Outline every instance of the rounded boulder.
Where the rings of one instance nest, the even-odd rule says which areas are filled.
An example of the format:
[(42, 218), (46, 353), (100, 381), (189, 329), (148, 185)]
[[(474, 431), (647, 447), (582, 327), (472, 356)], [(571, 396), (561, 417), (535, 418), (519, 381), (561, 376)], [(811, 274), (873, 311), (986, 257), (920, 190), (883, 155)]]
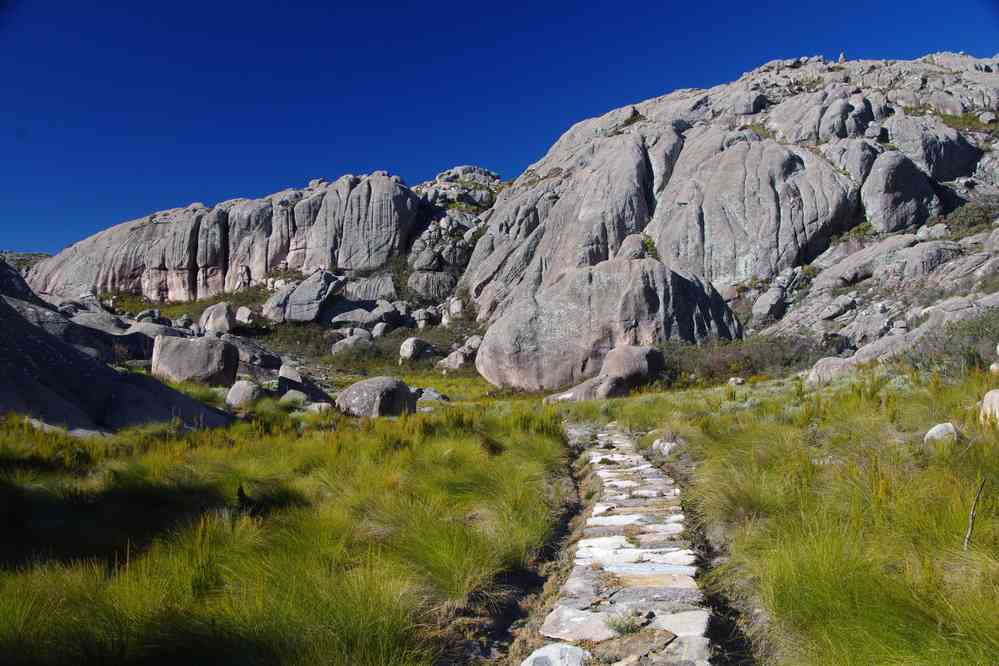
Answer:
[(346, 414), (362, 417), (396, 416), (416, 412), (417, 396), (404, 382), (391, 377), (375, 377), (354, 384), (338, 394), (336, 401), (336, 407)]
[(228, 387), (234, 384), (239, 366), (239, 353), (236, 347), (220, 339), (212, 337), (198, 338), (183, 338), (163, 336), (156, 336), (154, 344), (151, 369), (153, 376), (163, 380), (178, 382), (191, 382)]

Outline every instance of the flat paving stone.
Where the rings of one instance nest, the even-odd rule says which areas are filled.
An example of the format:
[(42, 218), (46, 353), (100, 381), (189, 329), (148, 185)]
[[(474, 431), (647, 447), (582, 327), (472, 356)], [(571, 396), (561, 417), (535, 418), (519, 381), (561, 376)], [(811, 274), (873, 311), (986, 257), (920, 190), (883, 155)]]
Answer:
[(702, 610), (692, 610), (665, 615), (657, 615), (652, 622), (654, 627), (666, 630), (680, 637), (702, 636), (706, 634), (710, 616), (709, 612)]
[(577, 551), (582, 549), (593, 548), (605, 549), (622, 548), (629, 548), (634, 547), (632, 543), (626, 536), (610, 536), (606, 537), (584, 538), (577, 542)]
[(598, 642), (614, 638), (618, 634), (607, 625), (608, 621), (614, 617), (610, 613), (593, 612), (571, 608), (560, 604), (546, 617), (540, 632), (546, 637), (569, 641), (587, 641)]
[(618, 604), (642, 602), (663, 602), (684, 599), (699, 598), (701, 594), (700, 589), (695, 587), (691, 588), (652, 586), (647, 587), (635, 586), (616, 589), (606, 596), (610, 604)]
[(592, 517), (586, 521), (586, 526), (618, 526), (639, 525), (644, 523), (648, 520), (646, 516), (639, 514), (623, 514), (619, 515)]
[(640, 486), (639, 482), (631, 480), (607, 480), (604, 484), (606, 487), (622, 489), (637, 488)]
[(698, 589), (696, 582), (690, 575), (669, 573), (644, 573), (616, 574), (622, 587), (654, 587), (684, 589)]
[(613, 503), (597, 503), (594, 507), (591, 515), (596, 516), (615, 510), (617, 508), (617, 504)]
[(671, 523), (666, 524), (647, 524), (643, 526), (642, 533), (647, 534), (659, 534), (674, 535), (682, 533), (684, 530), (683, 524)]
[(680, 565), (656, 563), (625, 563), (623, 564), (610, 564), (604, 567), (604, 570), (619, 576), (649, 575), (666, 574), (674, 574), (694, 577), (698, 571), (697, 567), (684, 565)]
[(576, 646), (565, 643), (556, 643), (537, 649), (521, 662), (521, 666), (583, 666), (591, 662), (592, 657), (591, 653)]

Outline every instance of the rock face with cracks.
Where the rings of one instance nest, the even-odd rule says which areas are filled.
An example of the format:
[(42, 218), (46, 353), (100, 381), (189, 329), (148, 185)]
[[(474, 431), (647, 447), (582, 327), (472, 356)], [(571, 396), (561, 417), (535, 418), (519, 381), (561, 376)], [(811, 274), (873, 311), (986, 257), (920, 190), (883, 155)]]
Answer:
[[(708, 89), (684, 89), (577, 123), (537, 162), (500, 194), (494, 207), (483, 216), (486, 225), (461, 284), (477, 302), (482, 317), (492, 321), (567, 271), (613, 258), (628, 236), (643, 231), (655, 245), (659, 257), (670, 266), (694, 271), (721, 288), (752, 278), (771, 279), (789, 268), (808, 263), (827, 248), (832, 238), (869, 218), (875, 229), (918, 225), (939, 206), (929, 184), (973, 175), (984, 150), (933, 115), (993, 110), (999, 102), (995, 62), (954, 54), (937, 54), (914, 61), (848, 61), (836, 64), (819, 57), (769, 62), (731, 83)], [(876, 181), (862, 191), (873, 170)]]
[(511, 386), (527, 390), (549, 390), (576, 383), (598, 373), (607, 352), (619, 345), (653, 345), (662, 340), (698, 341), (713, 335), (728, 338), (740, 335), (740, 325), (712, 286), (693, 275), (675, 272), (653, 259), (606, 261), (596, 266), (569, 271), (508, 312), (491, 326), (484, 337), (476, 358), (476, 367), (485, 378), (496, 385)]
[(160, 212), (121, 224), (79, 242), (31, 269), (28, 282), (45, 299), (77, 298), (81, 293), (126, 292), (139, 293), (153, 301), (184, 301), (204, 298), (264, 282), (268, 273), (291, 270), (309, 274), (318, 269), (369, 270), (384, 266), (392, 257), (405, 254), (415, 229), (421, 199), (397, 178), (381, 171), (365, 176), (345, 176), (333, 182), (315, 180), (307, 188), (285, 190), (260, 199), (234, 199), (209, 207), (200, 203)]

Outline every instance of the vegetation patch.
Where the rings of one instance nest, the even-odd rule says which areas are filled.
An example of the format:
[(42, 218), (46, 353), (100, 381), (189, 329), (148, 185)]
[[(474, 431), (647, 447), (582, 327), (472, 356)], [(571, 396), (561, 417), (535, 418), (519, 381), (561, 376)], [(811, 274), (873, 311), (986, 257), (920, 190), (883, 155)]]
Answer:
[(764, 124), (756, 122), (758, 123), (751, 123), (745, 127), (750, 129), (762, 139), (766, 140), (767, 139), (776, 140), (774, 133), (769, 130)]
[(996, 344), (999, 339), (999, 309), (989, 309), (981, 316), (945, 325), (921, 338), (915, 347), (904, 355), (902, 360), (905, 365), (927, 372), (935, 372), (942, 376), (957, 376), (974, 371), (985, 371), (996, 356)]
[(668, 342), (661, 346), (667, 363), (666, 381), (675, 388), (710, 386), (724, 382), (735, 375), (747, 378), (757, 376), (779, 377), (811, 367), (820, 358), (830, 355), (831, 351), (809, 337), (755, 335), (745, 339), (732, 341), (714, 340), (698, 345), (679, 342)]
[(660, 258), (656, 244), (653, 238), (650, 236), (643, 234), (642, 237), (642, 244), (646, 255), (650, 258), (659, 260)]
[(151, 301), (140, 295), (122, 292), (110, 292), (99, 295), (102, 302), (114, 298), (116, 310), (134, 315), (145, 310), (158, 309), (163, 317), (175, 320), (186, 314), (197, 321), (206, 309), (221, 302), (228, 302), (235, 308), (246, 306), (252, 308), (261, 306), (270, 295), (265, 286), (260, 285), (237, 291), (220, 294), (208, 298), (185, 302), (159, 302)]
[(126, 432), (110, 438), (80, 440), (38, 432), (13, 416), (0, 422), (0, 495), (5, 516), (0, 569), (0, 652), (26, 664), (232, 663), (405, 665), (430, 664), (460, 642), (459, 627), (471, 627), (504, 592), (500, 576), (528, 568), (553, 529), (566, 489), (565, 441), (556, 413), (535, 407), (495, 404), (489, 408), (450, 409), (393, 420), (351, 420), (332, 415), (293, 419), (272, 404), (259, 406), (253, 419), (226, 429), (183, 433), (171, 425)]
[(960, 115), (942, 114), (938, 116), (943, 123), (954, 129), (964, 132), (971, 132), (987, 134), (993, 140), (999, 140), (999, 124), (994, 123), (990, 124), (986, 124), (979, 119), (977, 114), (969, 112)]
[(985, 197), (976, 201), (967, 203), (957, 208), (945, 216), (939, 216), (931, 220), (928, 224), (942, 223), (946, 225), (952, 239), (959, 240), (966, 237), (993, 230), (995, 221), (999, 218), (999, 197)]

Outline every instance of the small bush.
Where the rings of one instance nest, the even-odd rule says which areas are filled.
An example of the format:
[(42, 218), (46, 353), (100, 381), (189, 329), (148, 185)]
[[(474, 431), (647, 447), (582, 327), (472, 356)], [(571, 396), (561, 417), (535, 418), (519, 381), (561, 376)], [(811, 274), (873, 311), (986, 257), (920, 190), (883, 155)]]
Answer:
[(963, 321), (950, 323), (923, 337), (913, 349), (904, 356), (907, 363), (921, 370), (941, 372), (948, 375), (956, 375), (976, 369), (986, 369), (996, 357), (996, 345), (999, 340), (999, 308), (994, 308), (977, 317)]
[(643, 248), (647, 256), (654, 259), (659, 260), (660, 258), (657, 247), (653, 238), (647, 235), (643, 234), (642, 239)]
[(755, 132), (761, 139), (775, 139), (775, 135), (767, 127), (761, 123), (751, 123), (745, 127)]
[(621, 635), (627, 635), (639, 632), (642, 628), (642, 624), (634, 614), (621, 613), (623, 614), (613, 615), (606, 620), (607, 627)]
[(987, 197), (980, 200), (968, 203), (961, 206), (945, 216), (933, 218), (928, 224), (942, 223), (946, 224), (952, 238), (958, 239), (992, 230), (994, 221), (999, 218), (999, 197)]
[(875, 233), (873, 226), (870, 221), (865, 221), (846, 232), (845, 237), (860, 240), (872, 237)]
[(672, 381), (675, 386), (695, 385), (700, 386), (721, 383), (733, 376), (743, 376), (764, 375), (778, 377), (810, 367), (820, 358), (833, 352), (810, 338), (786, 336), (753, 336), (743, 340), (729, 341), (714, 341), (699, 345), (671, 342), (661, 346), (668, 364), (667, 379)]

